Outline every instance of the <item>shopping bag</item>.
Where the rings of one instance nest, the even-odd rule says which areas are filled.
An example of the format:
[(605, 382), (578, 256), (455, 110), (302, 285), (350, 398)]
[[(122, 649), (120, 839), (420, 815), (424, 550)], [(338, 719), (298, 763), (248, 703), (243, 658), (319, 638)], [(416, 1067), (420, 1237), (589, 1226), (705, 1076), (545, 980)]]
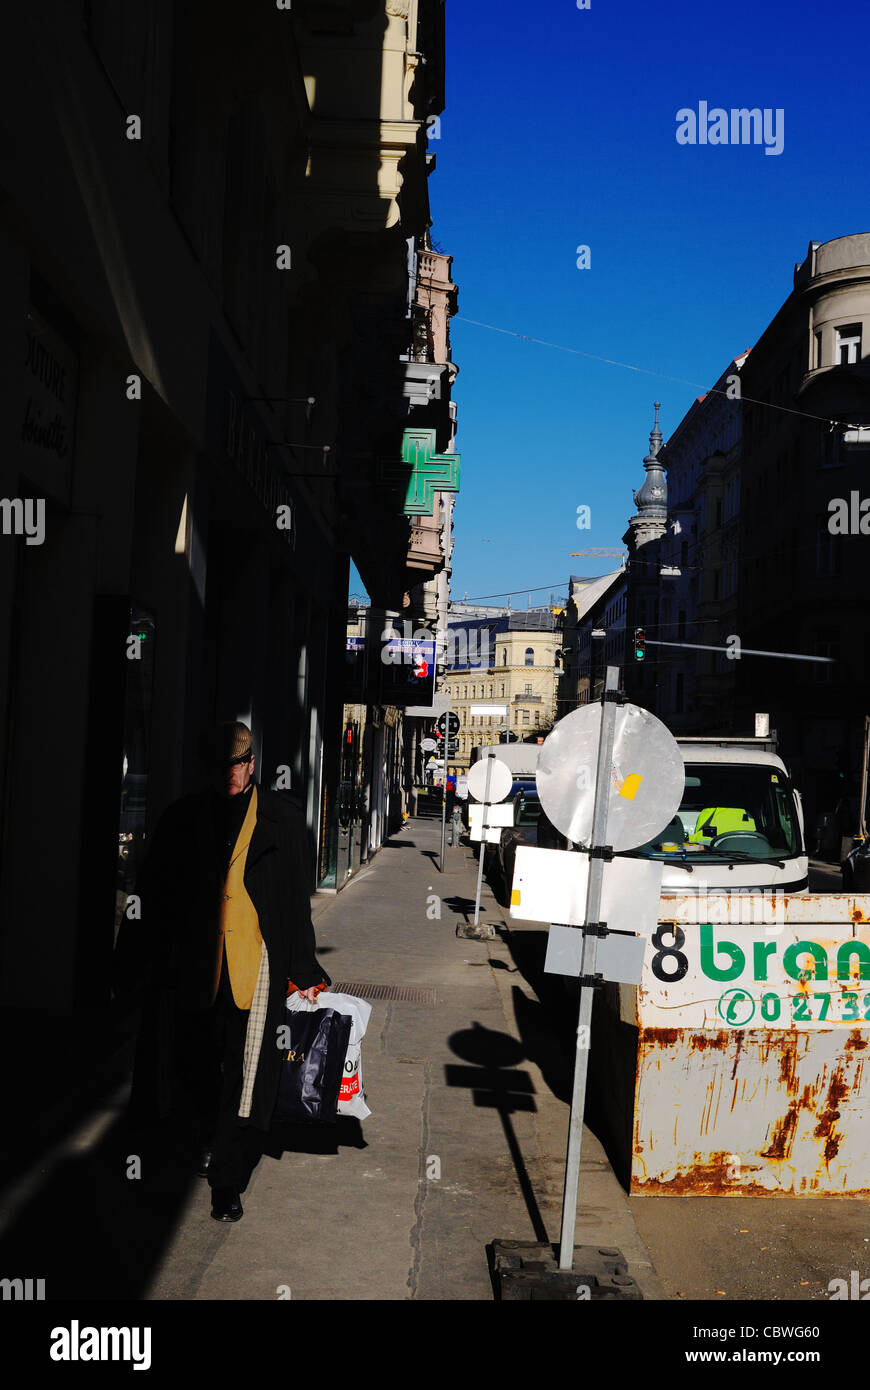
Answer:
[(356, 996), (328, 991), (324, 991), (318, 998), (318, 1004), (324, 1007), (332, 1008), (348, 1016), (351, 1020), (351, 1030), (344, 1065), (344, 1070), (338, 1097), (338, 1116), (350, 1115), (362, 1120), (372, 1113), (366, 1103), (362, 1077), (361, 1043), (371, 1017), (372, 1007), (370, 1003)]
[(351, 1018), (334, 1008), (322, 1007), (297, 995), (287, 1001), (286, 1032), (283, 1039), (287, 1041), (273, 1120), (278, 1123), (299, 1122), (332, 1122), (336, 1119), (338, 1097), (351, 1029)]

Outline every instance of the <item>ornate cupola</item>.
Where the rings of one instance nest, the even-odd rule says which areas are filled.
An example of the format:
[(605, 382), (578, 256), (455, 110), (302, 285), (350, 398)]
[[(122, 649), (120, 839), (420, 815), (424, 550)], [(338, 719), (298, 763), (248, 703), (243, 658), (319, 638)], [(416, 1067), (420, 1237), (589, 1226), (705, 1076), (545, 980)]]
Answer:
[(631, 550), (636, 553), (637, 549), (653, 539), (660, 539), (665, 533), (667, 525), (667, 482), (665, 468), (657, 457), (662, 444), (662, 438), (658, 416), (660, 402), (654, 402), (655, 415), (654, 424), (649, 436), (650, 450), (644, 461), (646, 476), (641, 488), (632, 494), (638, 511), (629, 521), (629, 531), (626, 538)]

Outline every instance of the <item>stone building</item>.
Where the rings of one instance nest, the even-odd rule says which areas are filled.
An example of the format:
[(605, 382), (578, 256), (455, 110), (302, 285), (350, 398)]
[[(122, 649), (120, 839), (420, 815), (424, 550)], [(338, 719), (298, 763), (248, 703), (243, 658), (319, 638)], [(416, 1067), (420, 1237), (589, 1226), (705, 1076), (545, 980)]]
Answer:
[(260, 780), (290, 789), (304, 805), (318, 882), (334, 886), (339, 828), (348, 577), (352, 555), (374, 604), (401, 614), (414, 588), (444, 568), (443, 552), (422, 567), (407, 499), (452, 487), (450, 366), (433, 366), (436, 421), (409, 442), (408, 367), (415, 353), (414, 274), (408, 248), (425, 248), (429, 225), (430, 128), (445, 100), (442, 0), (296, 1), (292, 7), (239, 7), (226, 0), (47, 2), (6, 16), (0, 116), (0, 349), (6, 369), (0, 374), (0, 726), (0, 978), (4, 1005), (65, 1010), (108, 1003), (113, 939), (143, 844), (166, 804), (201, 780), (197, 733), (215, 717), (251, 721)]
[(735, 718), (749, 728), (754, 710), (769, 712), (785, 756), (803, 791), (809, 830), (820, 813), (834, 809), (841, 797), (857, 791), (870, 670), (870, 619), (866, 595), (868, 525), (861, 531), (861, 501), (870, 510), (867, 470), (870, 459), (870, 233), (810, 244), (805, 259), (794, 268), (793, 289), (755, 344), (740, 374), (744, 400), (739, 518), (739, 580), (736, 630), (743, 646), (827, 658), (824, 662), (745, 657), (736, 663)]
[[(861, 765), (870, 644), (865, 587), (867, 522), (862, 532), (870, 437), (870, 234), (857, 234), (810, 245), (805, 259), (794, 267), (792, 291), (750, 350), (735, 358), (709, 393), (695, 401), (659, 454), (668, 478), (667, 526), (657, 546), (658, 589), (651, 570), (645, 606), (634, 609), (630, 626), (643, 614), (647, 637), (699, 645), (698, 651), (649, 647), (642, 677), (633, 686), (675, 732), (752, 734), (756, 712), (768, 714), (782, 752), (802, 792), (810, 841), (817, 817), (847, 801), (854, 808)], [(844, 835), (857, 828), (855, 810), (843, 830)], [(726, 651), (704, 652), (702, 646), (723, 647)]]
[(737, 632), (738, 563), (742, 428), (741, 371), (749, 355), (748, 350), (731, 362), (712, 389), (695, 401), (660, 452), (668, 483), (668, 525), (661, 547), (661, 589), (658, 625), (646, 635), (666, 641), (696, 643), (701, 647), (719, 646), (722, 652), (674, 648), (650, 649), (659, 671), (656, 695), (658, 713), (673, 731), (689, 734), (741, 732), (734, 727), (735, 660), (727, 655), (729, 641)]
[[(478, 744), (499, 742), (501, 734), (508, 732), (519, 741), (546, 735), (556, 718), (556, 655), (561, 643), (561, 634), (552, 608), (541, 608), (524, 611), (493, 609), (484, 615), (450, 621), (448, 671), (442, 686), (460, 720), (457, 752), (448, 765), (467, 770), (471, 760), (471, 750)], [(471, 713), (471, 706), (484, 704), (503, 706), (507, 714)]]

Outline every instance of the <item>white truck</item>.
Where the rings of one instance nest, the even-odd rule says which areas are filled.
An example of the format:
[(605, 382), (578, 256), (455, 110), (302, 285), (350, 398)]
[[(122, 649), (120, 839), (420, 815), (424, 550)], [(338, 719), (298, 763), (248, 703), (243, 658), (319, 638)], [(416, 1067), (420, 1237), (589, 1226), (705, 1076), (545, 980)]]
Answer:
[(755, 889), (802, 893), (808, 885), (808, 862), (800, 797), (771, 738), (703, 737), (677, 737), (686, 767), (685, 787), (680, 806), (671, 823), (651, 841), (630, 853), (664, 861), (662, 892), (686, 894), (713, 888), (734, 892)]
[(515, 781), (534, 780), (542, 745), (529, 743), (514, 742), (506, 744), (477, 745), (472, 748), (470, 758), (471, 766), (487, 753), (494, 753), (497, 759), (505, 764), (512, 773)]
[[(808, 861), (800, 796), (776, 747), (775, 739), (768, 737), (677, 736), (686, 767), (685, 787), (680, 807), (670, 824), (653, 840), (629, 853), (637, 856), (663, 860), (662, 894), (704, 892), (709, 888), (731, 892), (743, 890), (777, 890), (794, 894), (807, 891)], [(516, 781), (534, 781), (541, 745), (512, 743), (485, 750), (482, 744), (472, 751), (472, 763), (489, 750), (509, 767)]]

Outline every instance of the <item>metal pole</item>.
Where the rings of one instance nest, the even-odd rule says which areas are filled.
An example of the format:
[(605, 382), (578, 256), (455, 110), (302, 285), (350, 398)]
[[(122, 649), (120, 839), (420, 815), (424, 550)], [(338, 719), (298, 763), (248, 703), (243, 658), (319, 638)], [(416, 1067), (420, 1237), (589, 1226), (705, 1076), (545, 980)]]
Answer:
[(439, 871), (443, 873), (445, 868), (446, 814), (446, 790), (448, 759), (448, 749), (450, 738), (450, 695), (448, 689), (447, 706), (444, 716), (445, 720), (444, 735), (444, 759), (442, 779), (442, 816)]
[[(757, 655), (774, 658), (797, 660), (826, 664), (836, 664), (836, 659), (813, 655), (789, 653), (741, 647), (733, 652), (735, 658), (750, 655)], [(719, 646), (693, 643), (663, 641), (650, 639), (646, 639), (646, 646), (653, 646), (732, 653), (732, 648)]]
[[(590, 1030), (594, 989), (581, 985), (573, 1086), (570, 1115), (561, 1229), (559, 1270), (571, 1270), (574, 1258), (574, 1234), (576, 1221)], [(619, 667), (607, 667), (605, 689), (602, 706), (590, 849), (605, 845), (617, 705), (606, 698), (607, 692), (617, 691)], [(585, 922), (595, 924), (599, 923), (604, 863), (600, 857), (590, 857)], [(597, 935), (587, 935), (584, 928), (581, 974), (594, 975), (597, 955)]]
[(868, 756), (870, 756), (870, 716), (865, 716), (861, 785), (858, 822), (858, 834), (861, 839), (866, 839), (867, 834), (865, 820), (866, 801), (868, 786)]
[(484, 795), (481, 812), (482, 830), (482, 837), (480, 851), (475, 907), (474, 924), (478, 924), (481, 897), (483, 872), (486, 844), (486, 826), (487, 818), (486, 814), (489, 803), (492, 763), (494, 755), (488, 753)]

